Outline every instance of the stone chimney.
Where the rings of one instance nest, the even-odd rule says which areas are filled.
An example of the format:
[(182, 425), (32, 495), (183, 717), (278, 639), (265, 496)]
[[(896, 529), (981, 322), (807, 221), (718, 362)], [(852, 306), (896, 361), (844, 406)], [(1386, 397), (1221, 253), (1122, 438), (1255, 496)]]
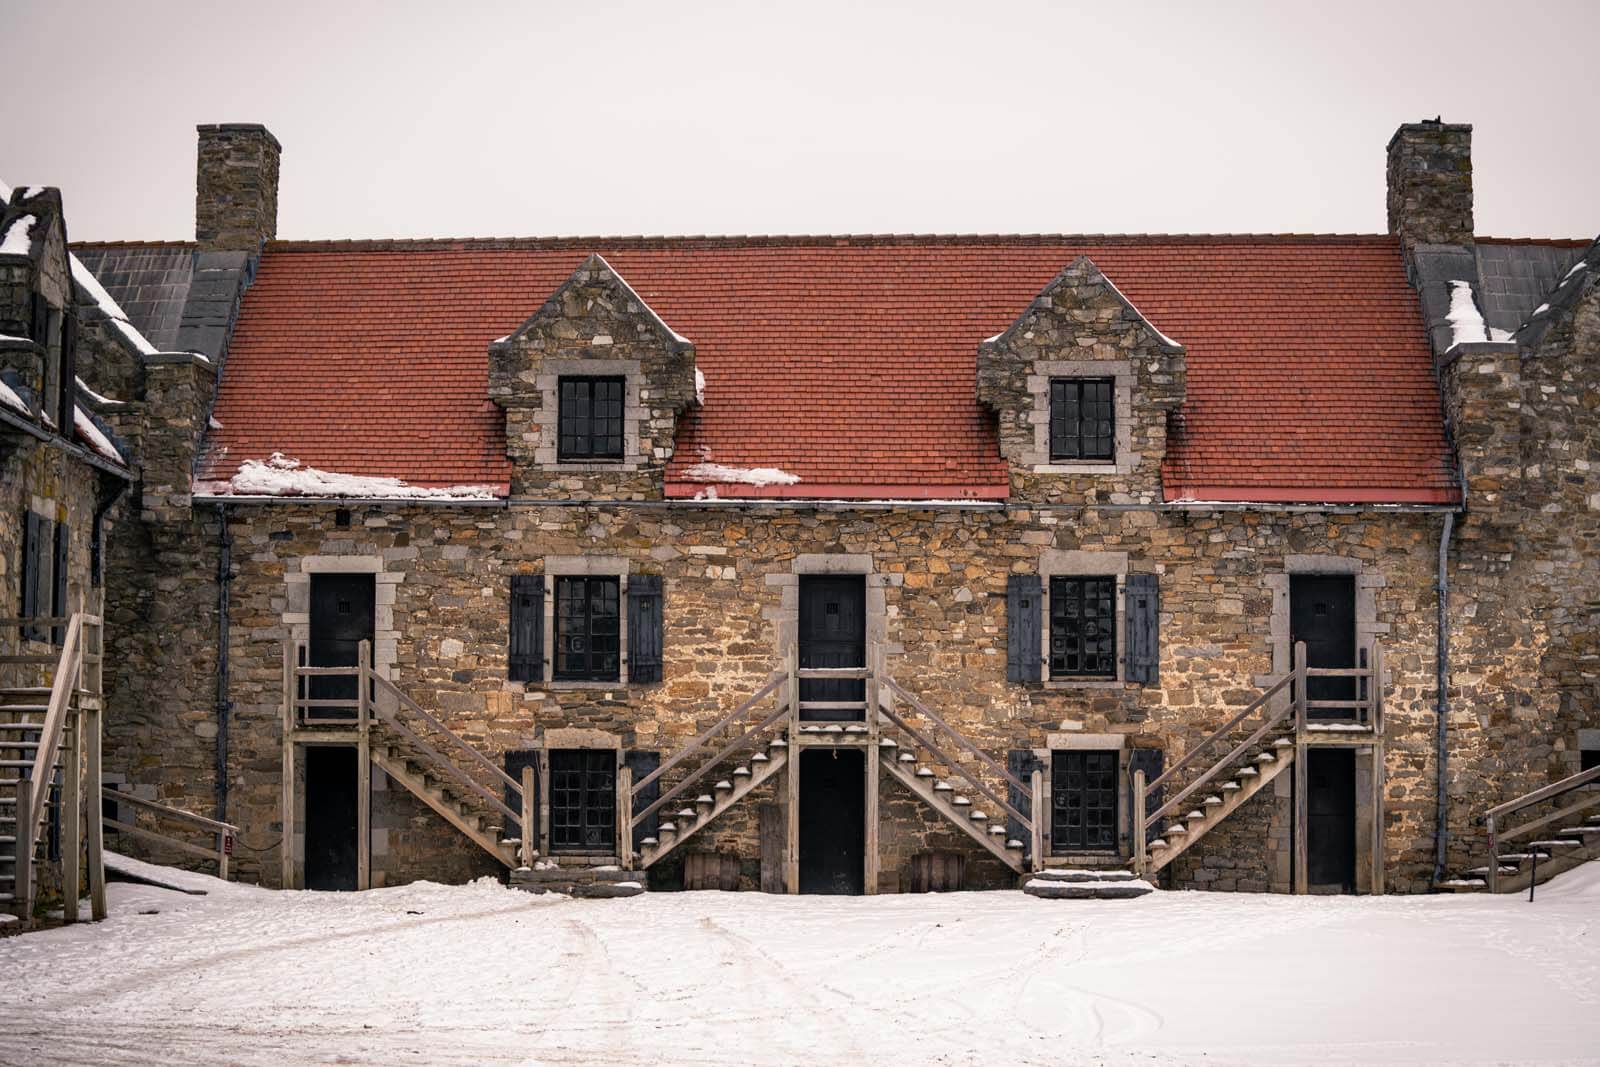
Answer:
[(1408, 253), (1420, 245), (1472, 246), (1474, 231), (1470, 124), (1448, 124), (1436, 119), (1400, 126), (1387, 146), (1387, 209), (1389, 234), (1399, 236)]
[(262, 124), (220, 124), (199, 126), (196, 210), (196, 238), (200, 251), (239, 251), (256, 254), (264, 241), (276, 236), (280, 143)]

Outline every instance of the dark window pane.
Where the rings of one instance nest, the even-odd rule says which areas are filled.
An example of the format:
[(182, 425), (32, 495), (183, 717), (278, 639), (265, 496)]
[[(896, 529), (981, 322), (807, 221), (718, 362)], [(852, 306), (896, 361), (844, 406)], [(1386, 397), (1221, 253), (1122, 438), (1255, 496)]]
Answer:
[(619, 579), (612, 577), (559, 577), (556, 582), (556, 649), (554, 677), (558, 680), (587, 680), (614, 681), (619, 679), (620, 645)]
[(1114, 381), (1110, 379), (1052, 379), (1050, 386), (1050, 454), (1052, 461), (1108, 461), (1114, 459)]
[(1052, 851), (1116, 850), (1117, 844), (1118, 796), (1118, 757), (1116, 752), (1058, 751), (1052, 753), (1051, 786)]
[(1050, 579), (1050, 677), (1095, 677), (1116, 678), (1115, 642), (1115, 579), (1110, 577), (1077, 577), (1057, 576)]
[(611, 750), (551, 750), (550, 755), (550, 833), (552, 851), (602, 851), (615, 847), (615, 777), (616, 753)]
[(558, 459), (579, 461), (623, 459), (623, 422), (625, 402), (625, 379), (620, 377), (562, 377), (558, 389)]

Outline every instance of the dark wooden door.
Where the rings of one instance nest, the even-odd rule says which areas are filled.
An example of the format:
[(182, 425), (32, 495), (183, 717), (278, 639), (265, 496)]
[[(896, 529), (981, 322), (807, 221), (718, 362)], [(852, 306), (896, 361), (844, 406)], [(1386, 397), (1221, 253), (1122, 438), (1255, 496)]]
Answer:
[(803, 751), (800, 758), (799, 848), (800, 892), (823, 894), (861, 894), (864, 890), (865, 818), (865, 755), (859, 750), (837, 749)]
[[(803, 668), (864, 667), (866, 662), (865, 578), (858, 576), (802, 576), (800, 580), (799, 665)], [(801, 702), (865, 702), (865, 682), (860, 680), (807, 679), (800, 683)], [(816, 721), (858, 720), (863, 717), (860, 709), (802, 708), (801, 719)]]
[[(375, 580), (372, 574), (312, 574), (310, 590), (310, 632), (307, 665), (322, 667), (355, 665), (358, 661), (359, 642), (373, 639), (375, 612)], [(309, 713), (311, 718), (333, 718), (354, 716), (358, 691), (354, 676), (311, 678), (308, 695), (313, 699), (350, 700), (350, 708), (314, 707)]]
[(1062, 750), (1051, 753), (1051, 850), (1057, 853), (1085, 851), (1115, 851), (1118, 843), (1118, 752)]
[(1355, 751), (1347, 748), (1312, 748), (1308, 751), (1307, 840), (1308, 881), (1312, 887), (1336, 887), (1349, 893), (1355, 889)]
[(609, 749), (555, 750), (550, 752), (550, 838), (552, 851), (571, 852), (611, 852), (615, 850), (616, 777), (617, 751)]
[[(1354, 578), (1346, 575), (1294, 575), (1290, 585), (1291, 644), (1306, 643), (1307, 667), (1350, 668), (1356, 666), (1355, 591)], [(1311, 700), (1354, 700), (1357, 694), (1356, 678), (1312, 678), (1307, 681), (1307, 697)], [(1311, 709), (1309, 718), (1347, 719), (1355, 717), (1354, 709)]]
[(353, 890), (357, 888), (358, 752), (353, 746), (310, 745), (305, 747), (305, 852), (304, 887), (315, 890)]

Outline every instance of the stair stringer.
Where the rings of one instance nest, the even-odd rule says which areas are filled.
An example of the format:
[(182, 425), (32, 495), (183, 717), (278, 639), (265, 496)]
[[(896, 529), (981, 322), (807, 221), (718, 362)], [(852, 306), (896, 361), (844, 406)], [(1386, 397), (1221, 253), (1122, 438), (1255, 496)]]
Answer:
[[(1168, 840), (1167, 847), (1151, 851), (1147, 863), (1147, 874), (1155, 874), (1195, 844), (1294, 764), (1295, 750), (1292, 745), (1272, 750), (1275, 759), (1268, 763), (1242, 763), (1239, 767), (1253, 766), (1258, 774), (1241, 779), (1240, 789), (1222, 792), (1222, 804), (1213, 806), (1207, 812), (1202, 798), (1199, 810), (1205, 811), (1206, 819), (1191, 822), (1180, 816), (1167, 816), (1167, 824), (1182, 822), (1188, 830), (1175, 841)], [(1169, 838), (1162, 827), (1157, 827), (1161, 839)], [(1228, 780), (1238, 780), (1237, 768)], [(1217, 795), (1215, 790), (1207, 795)]]
[(412, 772), (403, 756), (396, 757), (380, 745), (375, 744), (371, 751), (372, 762), (491, 856), (508, 868), (513, 869), (519, 866), (516, 846), (505, 843), (492, 834), (484, 832), (477, 824), (478, 817), (464, 810), (462, 806), (437, 787), (427, 784), (423, 776)]
[(931, 783), (933, 779), (920, 778), (912, 771), (904, 770), (894, 755), (880, 755), (880, 766), (922, 801), (972, 838), (1003, 863), (1019, 875), (1027, 869), (1024, 860), (1007, 849), (1003, 843), (996, 843), (986, 825), (979, 826), (965, 813), (966, 809), (945, 800)]
[[(724, 813), (743, 801), (762, 784), (771, 778), (788, 763), (788, 746), (773, 745), (768, 760), (758, 762), (748, 778), (741, 777), (733, 789), (715, 800), (709, 812), (697, 815), (694, 823), (686, 830), (679, 828), (672, 831), (672, 841), (662, 841), (658, 830), (658, 844), (645, 846), (640, 852), (639, 869), (648, 869), (713, 822)], [(678, 819), (671, 818), (672, 823), (677, 827)]]

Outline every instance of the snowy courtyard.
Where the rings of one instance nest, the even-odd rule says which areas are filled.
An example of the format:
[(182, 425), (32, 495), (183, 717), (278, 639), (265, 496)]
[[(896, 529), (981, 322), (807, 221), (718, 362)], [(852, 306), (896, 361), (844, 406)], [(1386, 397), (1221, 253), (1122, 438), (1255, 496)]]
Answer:
[(842, 1063), (1600, 1063), (1600, 870), (1580, 869), (1542, 888), (1532, 906), (1522, 897), (1319, 898), (1168, 892), (1130, 901), (1041, 901), (1010, 892), (844, 898), (682, 892), (603, 902), (532, 896), (486, 881), (455, 888), (426, 883), (359, 894), (269, 891), (178, 873), (206, 896), (114, 882), (109, 921), (0, 939), (0, 1013), (8, 1022), (0, 1063), (447, 1063), (653, 1064)]

